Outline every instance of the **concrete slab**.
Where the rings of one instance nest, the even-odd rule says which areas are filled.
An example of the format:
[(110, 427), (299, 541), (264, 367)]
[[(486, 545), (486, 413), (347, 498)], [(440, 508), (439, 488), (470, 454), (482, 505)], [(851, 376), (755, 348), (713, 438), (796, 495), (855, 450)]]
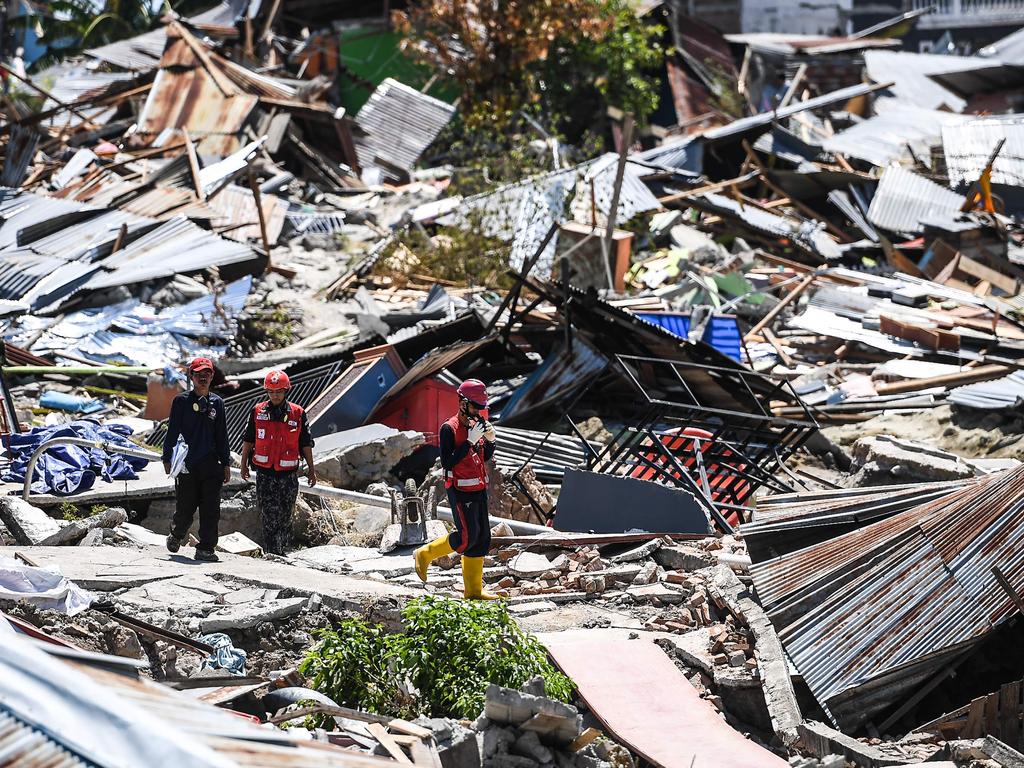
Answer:
[(277, 599), (234, 606), (213, 612), (200, 622), (201, 631), (205, 634), (230, 629), (246, 629), (254, 627), (266, 621), (273, 621), (296, 614), (301, 611), (308, 601), (301, 597), (297, 598)]
[[(123, 507), (130, 499), (148, 498), (146, 499), (169, 498), (174, 497), (174, 485), (164, 472), (160, 462), (152, 462), (139, 472), (137, 480), (106, 482), (98, 478), (92, 489), (70, 497), (63, 497), (50, 494), (32, 494), (29, 499), (30, 503), (40, 507), (56, 506), (66, 502), (88, 506), (93, 504), (111, 502)], [(14, 494), (20, 497), (24, 485), (16, 483), (0, 483), (0, 496)], [(237, 476), (233, 476), (231, 481), (225, 487), (228, 495), (244, 488), (247, 484), (240, 480)]]
[(139, 549), (120, 547), (19, 547), (42, 566), (58, 566), (66, 577), (87, 589), (110, 591), (127, 586), (136, 586), (160, 579), (168, 579), (191, 574), (201, 574), (271, 589), (290, 589), (300, 595), (320, 594), (326, 604), (339, 608), (358, 610), (368, 602), (383, 598), (409, 598), (423, 593), (402, 586), (276, 562), (224, 554), (218, 563), (202, 563), (180, 555), (172, 555), (163, 549), (152, 546)]
[(414, 572), (414, 560), (411, 552), (397, 551), (383, 556), (376, 549), (346, 546), (326, 545), (293, 553), (289, 558), (294, 562), (331, 571), (364, 575), (369, 574), (379, 574), (386, 579), (401, 577)]

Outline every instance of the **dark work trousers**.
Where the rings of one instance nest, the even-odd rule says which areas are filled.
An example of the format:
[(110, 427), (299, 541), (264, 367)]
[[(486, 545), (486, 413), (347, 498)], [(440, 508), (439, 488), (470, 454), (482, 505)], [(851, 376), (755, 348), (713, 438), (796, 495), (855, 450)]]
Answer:
[(283, 555), (291, 542), (291, 519), (298, 493), (298, 471), (286, 472), (256, 471), (256, 495), (257, 507), (261, 516), (265, 552)]
[(220, 509), (220, 496), (224, 479), (222, 466), (212, 452), (200, 461), (198, 465), (179, 475), (176, 479), (176, 508), (171, 527), (171, 535), (180, 540), (184, 541), (198, 509), (199, 515), (199, 543), (196, 548), (203, 551), (214, 552), (218, 542), (218, 529)]
[(452, 511), (456, 530), (449, 535), (449, 543), (454, 551), (468, 557), (485, 557), (490, 549), (491, 537), (487, 506), (487, 491), (466, 492), (448, 488), (446, 494)]

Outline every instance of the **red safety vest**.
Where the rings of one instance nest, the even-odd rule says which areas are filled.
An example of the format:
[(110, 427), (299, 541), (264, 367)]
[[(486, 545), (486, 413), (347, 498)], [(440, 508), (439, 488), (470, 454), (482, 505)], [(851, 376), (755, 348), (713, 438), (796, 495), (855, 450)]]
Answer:
[[(487, 473), (484, 458), (484, 442), (482, 438), (477, 445), (471, 447), (466, 456), (454, 466), (452, 470), (445, 472), (445, 487), (467, 492), (481, 491), (487, 489)], [(455, 444), (456, 448), (468, 440), (468, 430), (460, 421), (457, 415), (448, 419), (445, 423), (453, 429), (455, 436)]]
[(293, 403), (288, 403), (288, 411), (284, 421), (271, 419), (269, 400), (256, 405), (253, 412), (256, 430), (256, 439), (251, 463), (256, 467), (278, 471), (290, 471), (298, 469), (300, 452), (299, 441), (303, 408)]

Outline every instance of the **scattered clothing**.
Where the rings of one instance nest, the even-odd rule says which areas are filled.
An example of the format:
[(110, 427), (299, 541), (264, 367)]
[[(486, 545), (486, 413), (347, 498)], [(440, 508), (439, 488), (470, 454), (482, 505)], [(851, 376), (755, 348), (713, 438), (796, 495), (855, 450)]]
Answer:
[(200, 642), (213, 646), (215, 650), (213, 654), (203, 662), (202, 669), (211, 669), (222, 670), (235, 675), (244, 676), (247, 657), (246, 651), (233, 646), (232, 640), (228, 635), (221, 633), (215, 633), (207, 635), (199, 637)]
[(262, 519), (264, 551), (282, 556), (291, 545), (291, 519), (298, 493), (298, 475), (296, 471), (287, 472), (261, 471), (256, 472), (256, 491), (257, 507)]
[[(31, 489), (33, 493), (68, 496), (90, 490), (99, 476), (107, 482), (138, 479), (138, 472), (148, 464), (148, 460), (93, 448), (71, 445), (54, 445), (41, 455), (35, 467)], [(126, 438), (132, 433), (130, 427), (122, 424), (102, 425), (93, 420), (81, 419), (63, 425), (35, 428), (26, 433), (10, 435), (9, 451), (11, 463), (0, 479), (9, 482), (23, 483), (32, 453), (45, 441), (62, 437), (74, 437), (139, 448)]]
[(184, 541), (198, 509), (199, 517), (199, 543), (195, 549), (212, 553), (217, 545), (220, 508), (220, 495), (224, 480), (223, 466), (212, 453), (207, 453), (206, 458), (176, 478), (176, 510), (172, 520), (171, 535), (179, 541)]

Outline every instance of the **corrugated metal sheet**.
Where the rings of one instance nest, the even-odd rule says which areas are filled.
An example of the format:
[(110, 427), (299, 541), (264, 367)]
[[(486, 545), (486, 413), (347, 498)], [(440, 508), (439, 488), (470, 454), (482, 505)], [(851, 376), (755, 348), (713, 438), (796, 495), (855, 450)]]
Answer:
[(164, 29), (159, 29), (128, 39), (112, 43), (96, 48), (86, 50), (85, 54), (99, 60), (133, 72), (145, 73), (157, 68), (166, 43), (166, 33)]
[[(740, 331), (735, 316), (713, 316), (707, 324), (701, 340), (737, 361), (742, 362), (742, 348)], [(664, 329), (684, 340), (689, 340), (691, 321), (690, 314), (667, 312), (636, 312), (637, 317)]]
[(704, 146), (701, 136), (692, 135), (680, 140), (670, 142), (654, 148), (630, 155), (630, 159), (668, 169), (684, 170), (694, 173), (701, 173), (703, 169), (703, 150)]
[(954, 221), (960, 217), (959, 209), (963, 201), (963, 196), (909, 170), (898, 167), (888, 167), (883, 173), (868, 211), (868, 218), (875, 227), (902, 234), (917, 234), (923, 231), (922, 220), (943, 220)]
[(948, 400), (957, 406), (991, 410), (1015, 408), (1024, 401), (1024, 371), (1015, 371), (1004, 378), (967, 385), (953, 389), (948, 395)]
[(60, 742), (55, 740), (45, 733), (18, 719), (9, 713), (0, 709), (0, 764), (14, 768), (102, 768), (95, 763), (88, 762), (66, 750)]
[(207, 134), (238, 134), (258, 102), (257, 97), (239, 93), (227, 99), (204, 68), (197, 68), (183, 71), (162, 69), (157, 74), (139, 118), (139, 133), (158, 134), (168, 128), (187, 128), (191, 135), (200, 136)]
[(927, 109), (938, 109), (947, 108), (955, 112), (961, 112), (966, 104), (965, 100), (940, 85), (928, 76), (934, 73), (951, 72), (992, 67), (992, 61), (977, 57), (969, 57), (874, 50), (865, 52), (864, 56), (866, 71), (869, 78), (876, 82), (896, 82), (891, 90), (903, 103)]
[(902, 104), (893, 99), (880, 99), (875, 102), (876, 115), (852, 126), (823, 141), (823, 148), (828, 151), (864, 160), (882, 168), (893, 163), (913, 164), (915, 158), (930, 165), (932, 148), (941, 144), (944, 126), (962, 122), (968, 118), (947, 112), (925, 109), (908, 104)]
[(992, 183), (1024, 187), (1024, 114), (980, 119), (942, 127), (942, 139), (950, 185), (958, 187), (968, 185), (978, 180), (990, 155), (1000, 140), (1006, 139), (993, 166)]
[(24, 181), (28, 171), (28, 167), (33, 158), (40, 139), (40, 133), (32, 127), (15, 124), (11, 129), (10, 136), (5, 151), (3, 169), (0, 175), (0, 185), (8, 187), (18, 187)]
[[(608, 153), (578, 168), (582, 175), (576, 184), (576, 194), (571, 204), (571, 211), (576, 221), (590, 225), (595, 207), (597, 211), (599, 224), (604, 225), (609, 218), (618, 168), (618, 153)], [(661, 205), (643, 181), (642, 176), (648, 172), (648, 168), (627, 160), (623, 175), (615, 221), (621, 225), (639, 214), (662, 209)], [(592, 190), (595, 206), (592, 207)]]
[(511, 423), (527, 414), (536, 415), (540, 409), (547, 407), (557, 407), (571, 399), (574, 394), (590, 384), (594, 378), (610, 364), (608, 358), (584, 340), (584, 336), (578, 335), (573, 340), (571, 353), (561, 346), (548, 355), (538, 368), (514, 393), (502, 410), (500, 417), (501, 423)]
[(841, 248), (826, 232), (821, 222), (803, 221), (787, 217), (750, 205), (745, 205), (730, 197), (713, 193), (706, 193), (690, 199), (695, 207), (742, 221), (746, 225), (758, 231), (765, 232), (777, 237), (785, 237), (811, 254), (825, 260), (838, 259), (842, 253)]
[(1014, 602), (998, 584), (991, 569), (997, 565), (1017, 592), (1024, 583), (1024, 552), (1018, 544), (1024, 532), (1024, 470), (1023, 466), (985, 477), (965, 489), (823, 543), (751, 566), (751, 573), (761, 601), (789, 655), (819, 702), (843, 728), (854, 728), (892, 704), (905, 699), (909, 688), (983, 637), (1018, 611)]
[[(128, 70), (143, 73), (157, 68), (167, 40), (165, 28), (160, 28), (132, 38), (84, 51), (86, 55)], [(258, 11), (261, 5), (261, 0), (224, 0), (216, 6), (186, 20), (197, 27), (218, 27), (233, 28), (236, 20), (247, 15), (253, 17)]]
[[(376, 166), (375, 158), (380, 157), (401, 169), (412, 169), (425, 149), (429, 146), (454, 115), (456, 109), (452, 106), (390, 78), (383, 81), (357, 115), (354, 121), (369, 135), (356, 139), (356, 150), (360, 165), (364, 168)], [(387, 170), (382, 168), (385, 175), (391, 177)]]
[(1014, 32), (981, 49), (978, 53), (982, 57), (995, 59), (1006, 64), (1024, 66), (1024, 27)]
[(244, 245), (217, 237), (183, 218), (175, 218), (166, 222), (121, 250), (111, 255), (101, 263), (102, 271), (88, 281), (84, 288), (93, 290), (141, 282), (182, 273), (189, 273), (212, 267), (248, 261), (254, 258), (253, 250)]
[[(215, 230), (220, 231), (222, 236), (243, 242), (248, 241), (261, 242), (261, 234), (258, 211), (252, 190), (233, 185), (229, 185), (207, 201), (207, 205), (217, 217), (211, 222)], [(270, 246), (277, 243), (284, 225), (288, 203), (277, 196), (264, 194), (261, 197), (261, 205), (266, 220), (267, 236)]]
[[(525, 261), (533, 256), (552, 225), (563, 220), (566, 201), (576, 181), (576, 169), (550, 172), (501, 187), (494, 191), (467, 198), (457, 212), (438, 220), (443, 224), (465, 223), (471, 214), (479, 215), (482, 230), (486, 235), (512, 241), (509, 263), (514, 269), (521, 269)], [(544, 280), (549, 276), (557, 244), (557, 233), (542, 253), (533, 274)]]

